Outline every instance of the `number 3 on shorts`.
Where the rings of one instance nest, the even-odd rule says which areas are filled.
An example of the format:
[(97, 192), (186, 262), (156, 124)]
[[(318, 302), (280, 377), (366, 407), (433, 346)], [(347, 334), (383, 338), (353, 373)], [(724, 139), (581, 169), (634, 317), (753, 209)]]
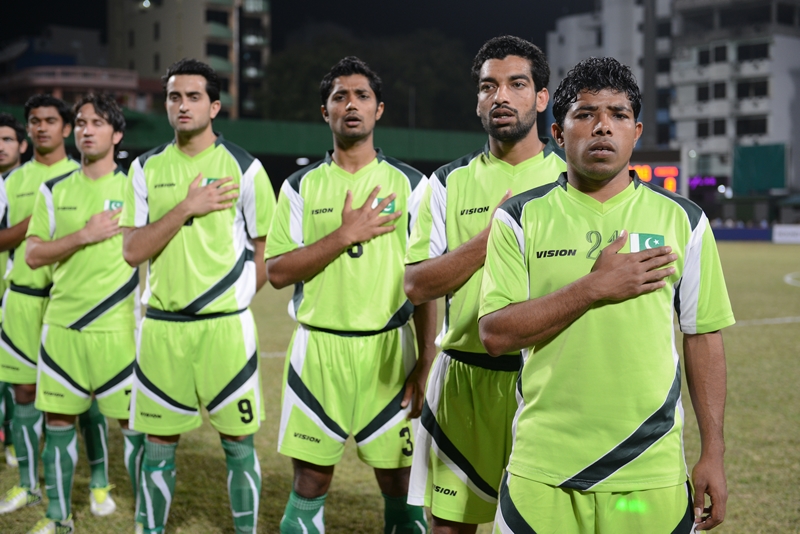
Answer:
[(405, 438), (406, 442), (402, 449), (403, 455), (410, 458), (413, 454), (413, 443), (411, 439), (411, 430), (407, 427), (403, 427), (400, 431), (399, 435), (401, 438)]

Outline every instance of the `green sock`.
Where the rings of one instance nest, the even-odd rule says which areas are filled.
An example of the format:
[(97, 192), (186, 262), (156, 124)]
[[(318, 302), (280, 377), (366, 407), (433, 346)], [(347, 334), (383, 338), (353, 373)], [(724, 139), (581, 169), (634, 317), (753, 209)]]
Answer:
[(126, 468), (128, 472), (133, 494), (138, 504), (140, 478), (144, 448), (145, 435), (138, 431), (122, 428), (122, 432), (124, 439), (124, 460)]
[(17, 404), (12, 422), (13, 439), (19, 465), (20, 481), (20, 486), (29, 489), (34, 489), (38, 487), (38, 474), (39, 442), (42, 434), (43, 416), (42, 412), (36, 409), (33, 402), (28, 404)]
[(256, 533), (261, 487), (261, 471), (251, 435), (238, 442), (221, 439), (222, 445), (225, 453), (228, 472), (227, 481), (229, 496), (234, 519), (235, 533)]
[(419, 506), (414, 506), (407, 504), (407, 496), (397, 497), (391, 497), (385, 494), (382, 494), (385, 504), (384, 520), (385, 524), (384, 529), (384, 534), (426, 534), (428, 531), (428, 526), (423, 507)]
[(42, 460), (44, 465), (46, 493), (49, 501), (46, 516), (51, 519), (58, 520), (64, 520), (70, 515), (71, 507), (71, 495), (75, 466), (77, 462), (77, 437), (74, 425), (64, 426), (57, 426), (47, 425), (47, 432)]
[(146, 532), (163, 532), (166, 524), (175, 487), (176, 474), (175, 463), (175, 456), (177, 444), (157, 444), (145, 439), (144, 446), (144, 456), (140, 480), (139, 503), (136, 521), (143, 523)]
[(324, 504), (327, 494), (317, 498), (311, 499), (303, 498), (292, 490), (280, 524), (280, 534), (320, 534), (324, 533)]
[(108, 471), (107, 425), (106, 418), (101, 413), (96, 399), (93, 399), (90, 409), (79, 416), (80, 429), (85, 443), (87, 456), (89, 461), (91, 472), (90, 488), (106, 488), (109, 484)]

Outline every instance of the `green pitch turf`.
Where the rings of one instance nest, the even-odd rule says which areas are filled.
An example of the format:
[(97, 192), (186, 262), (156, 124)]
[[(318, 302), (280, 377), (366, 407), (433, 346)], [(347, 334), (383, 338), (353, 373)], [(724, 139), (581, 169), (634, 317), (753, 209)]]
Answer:
[[(742, 243), (721, 243), (719, 248), (738, 325), (724, 331), (728, 365), (728, 400), (726, 416), (727, 472), (730, 495), (725, 523), (714, 531), (731, 534), (746, 533), (800, 532), (800, 343), (800, 288), (783, 281), (792, 272), (800, 282), (800, 247)], [(263, 472), (263, 487), (258, 532), (276, 532), (291, 485), (291, 462), (275, 452), (280, 409), (280, 383), (284, 352), (294, 327), (285, 310), (292, 290), (275, 291), (267, 287), (253, 303), (261, 344), (266, 413), (266, 421), (255, 438)], [(207, 425), (183, 436), (177, 453), (178, 479), (168, 527), (168, 533), (204, 534), (233, 532), (225, 487), (225, 460), (216, 433)], [(330, 533), (382, 533), (382, 500), (370, 469), (359, 462), (351, 442), (342, 462), (338, 467), (326, 506), (326, 530)], [(88, 468), (82, 448), (74, 488), (74, 512), (77, 533), (132, 532), (133, 500), (122, 461), (122, 437), (115, 422), (109, 424), (110, 474), (119, 511), (107, 518), (96, 518), (89, 513)], [(0, 534), (25, 533), (45, 511), (42, 505), (0, 517)], [(690, 467), (699, 456), (699, 440), (688, 394), (684, 389), (684, 405), (687, 414), (686, 453)], [(0, 492), (17, 483), (17, 473), (0, 462)], [(478, 533), (490, 533), (489, 525), (483, 525)]]

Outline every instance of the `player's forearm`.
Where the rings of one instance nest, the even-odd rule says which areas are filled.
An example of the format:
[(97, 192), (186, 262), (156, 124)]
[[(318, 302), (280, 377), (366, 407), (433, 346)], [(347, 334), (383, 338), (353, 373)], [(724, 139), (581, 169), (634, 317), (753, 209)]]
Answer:
[(511, 304), (479, 319), (479, 331), (481, 340), (488, 353), (493, 356), (498, 356), (533, 346), (556, 335), (587, 311), (593, 303), (599, 300), (592, 288), (592, 273), (550, 294), (532, 300)]
[(425, 302), (434, 300), (453, 292), (465, 284), (474, 273), (483, 266), (486, 255), (486, 246), (488, 235), (488, 228), (452, 251), (435, 258), (430, 259), (414, 264), (407, 265), (404, 280), (404, 289), (409, 299), (416, 305)]
[(253, 239), (254, 247), (254, 258), (256, 269), (256, 291), (259, 291), (267, 281), (268, 277), (266, 263), (264, 259), (264, 255), (266, 236)]
[(338, 230), (308, 246), (302, 247), (273, 258), (267, 259), (267, 270), (270, 284), (277, 289), (311, 279), (342, 254), (351, 245)]
[(35, 269), (58, 262), (66, 260), (83, 247), (89, 244), (82, 231), (78, 231), (53, 241), (44, 241), (38, 237), (34, 236), (28, 236), (25, 257), (25, 261), (31, 269)]
[(426, 376), (436, 354), (435, 337), (436, 339), (436, 330), (437, 310), (435, 301), (431, 301), (415, 306), (413, 318), (416, 334), (416, 338), (418, 350), (418, 358), (417, 365), (422, 366), (425, 370)]
[(25, 238), (30, 218), (30, 216), (19, 223), (9, 228), (0, 230), (0, 252), (14, 249), (18, 247)]
[(179, 232), (181, 228), (191, 215), (182, 202), (157, 221), (138, 228), (127, 227), (123, 229), (123, 256), (127, 263), (133, 267), (137, 266), (152, 258), (162, 251), (173, 237)]
[(701, 456), (712, 455), (721, 458), (724, 453), (724, 412), (726, 397), (726, 364), (721, 331), (704, 334), (684, 335), (683, 342), (687, 384), (698, 424), (701, 440)]

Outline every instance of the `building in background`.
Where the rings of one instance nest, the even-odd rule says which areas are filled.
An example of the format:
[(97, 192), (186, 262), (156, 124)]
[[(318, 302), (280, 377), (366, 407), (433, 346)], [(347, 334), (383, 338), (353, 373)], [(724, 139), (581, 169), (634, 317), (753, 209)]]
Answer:
[(261, 87), (265, 67), (269, 57), (270, 27), (269, 4), (268, 0), (108, 0), (109, 61), (113, 67), (135, 71), (139, 77), (139, 90), (134, 108), (145, 112), (164, 99), (160, 80), (169, 65), (182, 58), (189, 57), (205, 61), (217, 71), (222, 80), (222, 117), (257, 117), (256, 97)]
[(721, 216), (736, 220), (769, 221), (778, 218), (780, 200), (791, 192), (800, 192), (800, 0), (674, 0), (672, 80), (675, 98), (670, 113), (677, 126), (673, 147), (688, 147), (688, 173), (713, 195), (716, 189), (726, 193)]

